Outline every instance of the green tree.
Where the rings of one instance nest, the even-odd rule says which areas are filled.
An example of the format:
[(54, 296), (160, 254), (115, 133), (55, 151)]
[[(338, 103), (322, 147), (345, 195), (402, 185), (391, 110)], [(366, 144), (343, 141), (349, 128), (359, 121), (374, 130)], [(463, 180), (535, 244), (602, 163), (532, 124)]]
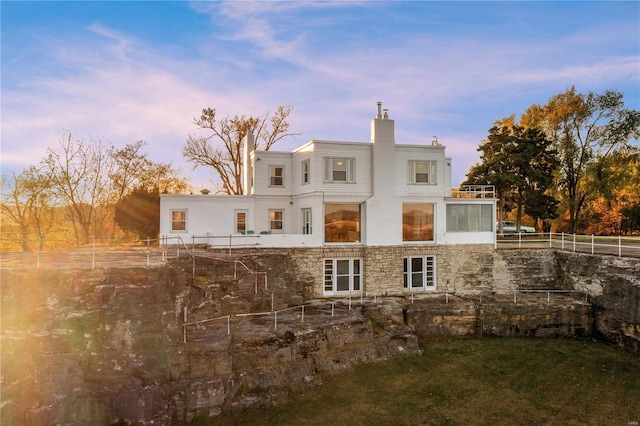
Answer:
[(150, 189), (142, 187), (137, 187), (129, 194), (120, 199), (116, 205), (115, 210), (115, 221), (123, 229), (133, 232), (141, 239), (153, 239), (157, 237), (159, 232), (160, 216), (160, 197), (158, 188)]
[(499, 199), (499, 214), (516, 207), (517, 229), (520, 227), (523, 212), (527, 212), (535, 218), (547, 218), (553, 216), (556, 204), (552, 197), (545, 194), (552, 183), (553, 173), (557, 163), (552, 145), (541, 130), (534, 128), (527, 129), (513, 123), (512, 119), (502, 119), (490, 130), (488, 138), (481, 143), (478, 149), (481, 153), (481, 162), (472, 167), (464, 184), (483, 184), (494, 185)]
[(288, 118), (294, 108), (290, 106), (280, 106), (271, 118), (268, 113), (260, 117), (235, 116), (231, 118), (226, 117), (220, 120), (216, 119), (216, 110), (211, 108), (204, 108), (200, 117), (193, 120), (195, 124), (200, 129), (205, 130), (210, 134), (203, 137), (189, 136), (183, 150), (183, 156), (196, 167), (201, 166), (212, 167), (221, 181), (216, 192), (236, 195), (243, 194), (242, 173), (243, 162), (242, 140), (250, 129), (256, 136), (255, 149), (269, 150), (273, 144), (285, 137), (299, 134), (290, 132)]

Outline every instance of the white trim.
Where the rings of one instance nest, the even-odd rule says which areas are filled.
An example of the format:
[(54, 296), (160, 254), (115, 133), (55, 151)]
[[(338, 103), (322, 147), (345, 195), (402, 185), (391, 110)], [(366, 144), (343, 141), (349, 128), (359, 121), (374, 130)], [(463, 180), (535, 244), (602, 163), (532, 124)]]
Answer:
[[(357, 257), (355, 258), (324, 258), (322, 263), (323, 267), (323, 294), (326, 296), (331, 295), (356, 293), (360, 294), (363, 290), (364, 277), (363, 270), (364, 263), (362, 258)], [(348, 272), (345, 274), (337, 274), (338, 262), (343, 262), (348, 261)], [(348, 282), (348, 290), (338, 290), (338, 286), (345, 283), (339, 278), (347, 278)], [(355, 271), (357, 263), (357, 272)]]
[[(407, 256), (403, 257), (403, 287), (404, 291), (424, 291), (422, 290), (435, 291), (437, 288), (437, 259), (435, 255), (427, 255), (425, 256)], [(420, 270), (414, 272), (412, 269), (412, 260), (419, 259), (421, 260)], [(422, 285), (414, 286), (413, 280), (419, 276)]]
[[(183, 233), (188, 232), (188, 209), (170, 209), (170, 232), (175, 233)], [(173, 218), (174, 213), (184, 213), (184, 220), (177, 220)], [(178, 222), (184, 222), (184, 229), (174, 229), (174, 223)]]

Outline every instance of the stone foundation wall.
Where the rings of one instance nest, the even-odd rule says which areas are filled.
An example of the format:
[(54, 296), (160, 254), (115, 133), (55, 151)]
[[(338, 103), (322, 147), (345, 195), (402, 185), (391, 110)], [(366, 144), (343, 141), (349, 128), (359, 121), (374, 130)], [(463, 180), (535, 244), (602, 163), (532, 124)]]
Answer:
[(542, 249), (537, 250), (495, 251), (492, 245), (479, 244), (475, 245), (414, 245), (392, 246), (329, 246), (320, 248), (272, 249), (257, 248), (235, 251), (236, 255), (246, 255), (250, 253), (260, 256), (267, 254), (286, 253), (295, 263), (298, 273), (310, 281), (310, 297), (323, 297), (323, 259), (328, 258), (362, 258), (364, 273), (364, 292), (366, 296), (400, 296), (408, 294), (403, 287), (403, 258), (409, 256), (436, 256), (436, 290), (428, 292), (457, 294), (508, 293), (518, 288), (535, 289), (549, 289), (558, 288), (555, 254), (552, 250)]

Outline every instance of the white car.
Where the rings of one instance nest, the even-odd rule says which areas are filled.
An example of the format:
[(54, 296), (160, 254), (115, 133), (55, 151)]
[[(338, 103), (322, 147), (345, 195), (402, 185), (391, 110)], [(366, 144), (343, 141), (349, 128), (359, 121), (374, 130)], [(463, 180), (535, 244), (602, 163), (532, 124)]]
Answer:
[[(515, 222), (507, 221), (503, 221), (503, 231), (501, 231), (505, 234), (513, 234), (517, 233), (517, 227)], [(536, 231), (534, 227), (530, 226), (522, 225), (521, 223), (520, 228), (520, 233), (535, 233)], [(499, 224), (496, 224), (496, 229), (499, 230)]]

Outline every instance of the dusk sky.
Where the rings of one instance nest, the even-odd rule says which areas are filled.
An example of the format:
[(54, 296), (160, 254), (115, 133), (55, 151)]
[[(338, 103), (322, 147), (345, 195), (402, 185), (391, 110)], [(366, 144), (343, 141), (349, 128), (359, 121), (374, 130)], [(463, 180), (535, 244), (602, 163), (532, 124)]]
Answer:
[(495, 121), (512, 114), (520, 115), (532, 104), (544, 104), (552, 96), (574, 86), (579, 93), (601, 93), (610, 88), (623, 93), (626, 107), (640, 110), (640, 2), (432, 2), (270, 2), (156, 2), (25, 2), (1, 1), (1, 149), (3, 174), (37, 164), (67, 131), (87, 140), (100, 138), (120, 148), (141, 139), (148, 141), (146, 150), (153, 161), (172, 162), (196, 188), (211, 187), (212, 170), (191, 168), (180, 153), (188, 135), (197, 133), (193, 120), (206, 107), (216, 108), (218, 116), (257, 115), (275, 111), (279, 105), (292, 105), (291, 129), (302, 134), (280, 142), (271, 149), (289, 151), (313, 139), (368, 142), (377, 101), (382, 101), (396, 125), (396, 143), (429, 144), (435, 134), (453, 159), (453, 184), (460, 184), (470, 166), (480, 160), (477, 148)]

